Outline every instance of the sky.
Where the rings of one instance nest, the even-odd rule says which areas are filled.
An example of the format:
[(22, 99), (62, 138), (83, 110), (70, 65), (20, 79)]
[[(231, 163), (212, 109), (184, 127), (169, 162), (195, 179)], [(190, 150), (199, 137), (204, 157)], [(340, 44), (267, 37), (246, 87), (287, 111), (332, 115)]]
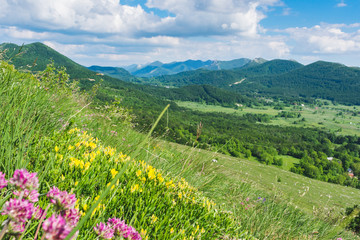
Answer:
[(119, 0), (0, 0), (0, 43), (9, 42), (21, 45), (36, 42), (42, 42), (75, 61), (85, 66), (97, 65), (104, 66), (124, 66), (132, 64), (145, 64), (155, 61), (168, 62), (190, 60), (230, 60), (239, 58), (292, 59), (304, 64), (308, 64), (320, 60), (342, 63), (348, 66), (360, 66), (360, 0)]

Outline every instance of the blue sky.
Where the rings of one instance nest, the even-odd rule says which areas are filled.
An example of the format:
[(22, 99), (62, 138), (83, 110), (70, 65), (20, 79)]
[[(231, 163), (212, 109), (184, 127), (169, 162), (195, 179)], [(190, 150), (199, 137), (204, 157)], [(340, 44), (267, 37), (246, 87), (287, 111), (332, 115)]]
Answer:
[(0, 0), (0, 42), (11, 42), (19, 44), (35, 42), (42, 42), (83, 65), (122, 66), (133, 64), (143, 64), (158, 60), (164, 62), (181, 61), (189, 59), (209, 60), (207, 59), (228, 60), (245, 57), (253, 59), (259, 57), (267, 59), (293, 59), (305, 64), (320, 60), (338, 62), (351, 66), (360, 66), (360, 0), (119, 0), (24, 0), (20, 1)]

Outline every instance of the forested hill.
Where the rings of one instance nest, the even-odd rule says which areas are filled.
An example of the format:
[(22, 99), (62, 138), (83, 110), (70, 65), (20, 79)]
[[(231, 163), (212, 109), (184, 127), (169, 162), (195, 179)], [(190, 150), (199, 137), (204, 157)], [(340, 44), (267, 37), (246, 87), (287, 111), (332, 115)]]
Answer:
[(346, 66), (341, 64), (321, 61), (304, 66), (294, 61), (280, 60), (273, 60), (258, 64), (251, 64), (251, 66), (230, 70), (212, 71), (200, 70), (180, 73), (175, 75), (167, 76), (162, 76), (152, 80), (153, 83), (162, 85), (175, 86), (182, 86), (198, 84), (207, 84), (245, 94), (275, 97), (291, 97), (314, 98), (322, 98), (346, 104), (360, 104), (360, 96), (358, 93), (360, 90), (360, 69)]
[[(102, 79), (101, 85), (102, 85), (97, 97), (103, 102), (110, 102), (115, 99), (106, 94), (107, 88), (116, 89), (118, 97), (122, 99), (122, 103), (130, 108), (137, 107), (140, 109), (151, 106), (150, 109), (160, 109), (168, 103), (165, 99), (203, 102), (210, 104), (217, 104), (225, 106), (235, 106), (235, 103), (248, 104), (253, 101), (237, 93), (209, 86), (186, 86), (185, 88), (173, 89), (135, 84), (126, 81), (141, 81), (141, 79), (130, 75), (125, 69), (109, 67), (107, 68), (95, 66), (89, 69), (75, 62), (51, 48), (41, 43), (34, 43), (21, 46), (9, 43), (0, 44), (0, 51), (4, 51), (4, 58), (9, 60), (19, 69), (34, 71), (43, 71), (50, 62), (54, 62), (55, 67), (65, 67), (71, 79), (79, 81), (81, 89), (89, 89), (96, 84)], [(102, 71), (106, 70), (109, 75), (115, 75), (119, 78), (115, 78), (97, 73), (100, 68)], [(120, 75), (124, 81), (120, 80)]]
[(233, 86), (233, 90), (241, 92), (248, 90), (256, 89), (263, 94), (275, 96), (300, 96), (306, 98), (322, 98), (346, 104), (360, 104), (360, 95), (358, 94), (360, 91), (360, 69), (348, 67), (344, 65), (330, 62), (319, 61), (314, 63), (294, 70), (286, 73), (270, 76), (258, 76), (250, 78), (241, 86)]
[(261, 76), (268, 76), (280, 74), (288, 72), (302, 67), (303, 65), (294, 61), (282, 60), (272, 60), (270, 61), (266, 61), (260, 64), (255, 61), (243, 66), (243, 67), (230, 70), (226, 70), (212, 71), (200, 69), (200, 70), (184, 72), (175, 75), (167, 76), (161, 76), (154, 79), (153, 82), (163, 85), (176, 86), (178, 87), (181, 86), (197, 84), (207, 84), (219, 87), (227, 88), (233, 85), (237, 85), (242, 79), (250, 77)]

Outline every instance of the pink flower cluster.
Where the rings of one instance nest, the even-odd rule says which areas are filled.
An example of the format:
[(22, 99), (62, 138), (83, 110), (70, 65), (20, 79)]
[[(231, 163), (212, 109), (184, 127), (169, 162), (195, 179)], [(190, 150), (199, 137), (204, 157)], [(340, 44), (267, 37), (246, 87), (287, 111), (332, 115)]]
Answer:
[(37, 175), (37, 173), (30, 173), (25, 169), (19, 169), (14, 172), (12, 179), (11, 177), (8, 182), (5, 178), (5, 174), (0, 171), (0, 189), (6, 187), (8, 183), (11, 185), (15, 186), (16, 190), (12, 193), (19, 198), (13, 198), (6, 202), (5, 203), (2, 208), (1, 214), (9, 216), (8, 225), (8, 232), (11, 234), (18, 234), (23, 232), (25, 228), (25, 223), (32, 218), (33, 214), (37, 211), (33, 204), (38, 201), (39, 194), (37, 190), (39, 186)]
[(0, 172), (0, 190), (6, 187), (8, 183), (8, 182), (5, 178), (5, 173)]
[[(12, 198), (4, 204), (1, 213), (3, 215), (7, 215), (9, 219), (5, 222), (8, 226), (7, 233), (15, 235), (21, 234), (25, 229), (25, 223), (33, 217), (35, 219), (40, 219), (45, 212), (39, 207), (34, 207), (33, 203), (38, 202), (39, 196), (37, 189), (39, 185), (37, 173), (30, 173), (25, 169), (15, 170), (13, 177), (8, 182), (5, 178), (5, 174), (0, 171), (0, 190), (8, 185), (8, 183), (17, 189), (12, 192), (18, 198)], [(65, 191), (61, 191), (56, 187), (52, 187), (47, 195), (51, 203), (55, 205), (55, 213), (43, 222), (42, 226), (44, 233), (44, 239), (61, 240), (66, 238), (66, 237), (77, 224), (80, 217), (78, 210), (74, 209), (76, 198), (74, 194), (70, 194)]]
[(50, 200), (51, 203), (55, 204), (56, 207), (61, 210), (66, 210), (74, 208), (76, 201), (76, 199), (75, 194), (70, 194), (65, 191), (60, 191), (57, 187), (53, 186), (48, 193), (47, 196)]
[(19, 189), (23, 190), (26, 189), (30, 190), (37, 189), (39, 186), (37, 175), (37, 173), (30, 173), (25, 169), (16, 169), (14, 173), (13, 178), (11, 178), (9, 182), (10, 184), (15, 186)]
[(51, 217), (44, 221), (42, 227), (45, 233), (45, 239), (60, 240), (65, 239), (67, 235), (71, 232), (72, 228), (67, 223), (65, 219), (60, 215), (53, 214)]
[(65, 239), (66, 237), (77, 224), (80, 218), (80, 214), (79, 214), (78, 210), (74, 209), (75, 204), (76, 200), (75, 194), (70, 194), (65, 191), (60, 191), (57, 187), (53, 186), (47, 194), (47, 196), (50, 200), (51, 203), (55, 205), (55, 210), (56, 208), (57, 213), (53, 214), (51, 217), (44, 221), (42, 227), (45, 234), (45, 239), (60, 240)]
[(21, 222), (25, 223), (27, 220), (31, 219), (32, 215), (34, 212), (34, 207), (32, 203), (27, 200), (23, 199), (19, 200), (19, 199), (15, 198), (11, 199), (5, 203), (2, 209), (2, 215), (8, 215), (11, 220), (15, 222)]
[(95, 232), (99, 235), (100, 238), (107, 239), (111, 239), (114, 237), (122, 237), (126, 239), (133, 240), (140, 240), (142, 239), (140, 234), (136, 231), (136, 229), (131, 226), (127, 225), (123, 220), (116, 218), (109, 218), (107, 224), (101, 222), (94, 227)]

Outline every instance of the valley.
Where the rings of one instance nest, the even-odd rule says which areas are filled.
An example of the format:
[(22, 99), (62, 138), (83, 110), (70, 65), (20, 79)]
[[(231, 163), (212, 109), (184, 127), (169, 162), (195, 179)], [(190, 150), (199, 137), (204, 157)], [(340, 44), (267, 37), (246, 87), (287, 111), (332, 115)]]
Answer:
[[(356, 237), (339, 225), (346, 208), (354, 206), (359, 200), (360, 192), (360, 121), (357, 88), (359, 84), (358, 70), (338, 64), (319, 62), (306, 66), (289, 60), (246, 60), (241, 67), (236, 65), (239, 61), (223, 63), (225, 67), (219, 70), (201, 69), (180, 72), (169, 75), (145, 77), (131, 75), (126, 69), (94, 67), (95, 72), (76, 63), (41, 43), (21, 46), (5, 44), (0, 45), (8, 61), (20, 70), (15, 74), (21, 80), (21, 74), (30, 74), (47, 84), (56, 102), (57, 86), (61, 86), (58, 93), (73, 92), (77, 101), (65, 98), (69, 103), (57, 114), (55, 106), (53, 115), (66, 113), (72, 119), (71, 124), (80, 130), (92, 132), (106, 145), (145, 161), (174, 179), (183, 178), (207, 197), (214, 200), (232, 214), (242, 224), (240, 229), (230, 228), (225, 230), (232, 234), (249, 231), (257, 238), (307, 238), (332, 239), (336, 236), (347, 236)], [(138, 201), (137, 209), (148, 213), (134, 223), (139, 227), (148, 227), (148, 234), (158, 235), (160, 226), (168, 224), (166, 219), (152, 228), (154, 212)], [(151, 129), (166, 105), (170, 105), (151, 133), (153, 139), (145, 146), (138, 147), (139, 143), (145, 141), (145, 136)], [(133, 202), (123, 199), (126, 209), (122, 212), (130, 219), (134, 219), (131, 210)], [(50, 137), (62, 150), (63, 157), (70, 156), (62, 142), (56, 142), (54, 137)], [(134, 180), (138, 187), (124, 185), (124, 190), (132, 193), (142, 184)], [(44, 152), (56, 160), (58, 155), (54, 155), (44, 147)], [(300, 76), (285, 84), (281, 82), (296, 75)], [(183, 193), (179, 191), (178, 200), (185, 200)], [(178, 221), (181, 221), (180, 209), (176, 208)], [(82, 185), (77, 190), (83, 194), (86, 188)], [(52, 145), (44, 137), (44, 146)], [(133, 166), (133, 177), (139, 174)], [(340, 91), (335, 91), (340, 83), (343, 87)], [(4, 62), (6, 71), (13, 71)], [(33, 157), (40, 146), (35, 145)], [(328, 72), (336, 72), (330, 79)], [(168, 239), (170, 233), (161, 233)], [(350, 79), (345, 83), (339, 78)], [(17, 144), (15, 140), (5, 144)], [(15, 116), (9, 109), (6, 113)], [(292, 94), (286, 94), (291, 87)], [(71, 181), (79, 180), (73, 176)], [(319, 73), (320, 67), (325, 69)], [(318, 86), (314, 91), (314, 84)]]

